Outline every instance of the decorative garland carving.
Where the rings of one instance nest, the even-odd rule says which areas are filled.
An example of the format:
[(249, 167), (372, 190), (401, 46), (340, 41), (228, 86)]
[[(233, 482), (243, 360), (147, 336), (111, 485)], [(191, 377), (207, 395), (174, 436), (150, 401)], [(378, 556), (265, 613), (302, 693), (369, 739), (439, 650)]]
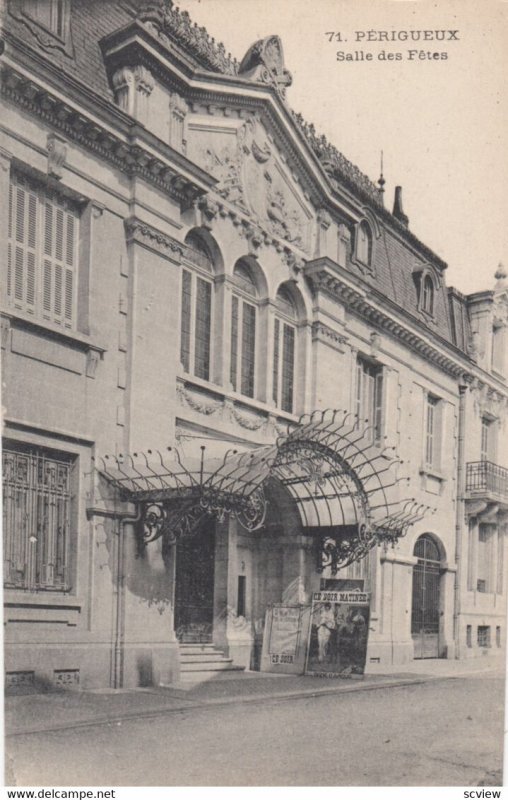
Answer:
[(176, 391), (181, 405), (186, 405), (199, 413), (209, 416), (219, 410), (224, 405), (219, 401), (217, 402), (207, 403), (198, 397), (181, 384), (177, 384)]

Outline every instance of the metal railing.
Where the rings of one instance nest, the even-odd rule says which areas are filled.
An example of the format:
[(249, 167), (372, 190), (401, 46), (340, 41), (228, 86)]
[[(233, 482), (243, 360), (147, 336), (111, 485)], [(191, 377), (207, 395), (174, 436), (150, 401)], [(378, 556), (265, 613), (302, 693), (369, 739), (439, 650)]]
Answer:
[(476, 462), (471, 462), (466, 465), (466, 492), (481, 492), (492, 493), (508, 499), (508, 469), (500, 466), (488, 461), (480, 461)]

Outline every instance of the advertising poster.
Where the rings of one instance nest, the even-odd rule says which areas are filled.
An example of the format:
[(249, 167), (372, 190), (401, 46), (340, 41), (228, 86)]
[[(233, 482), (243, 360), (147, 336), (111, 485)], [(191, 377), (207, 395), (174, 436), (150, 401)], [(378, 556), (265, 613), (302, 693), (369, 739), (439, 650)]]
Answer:
[(355, 591), (320, 591), (313, 594), (306, 667), (306, 674), (317, 675), (325, 677), (358, 678), (363, 676), (365, 667), (369, 625), (370, 597), (368, 593)]
[(270, 672), (278, 672), (294, 674), (303, 674), (305, 665), (305, 654), (308, 637), (308, 628), (310, 620), (310, 607), (299, 605), (275, 605), (267, 609), (261, 663), (261, 671)]

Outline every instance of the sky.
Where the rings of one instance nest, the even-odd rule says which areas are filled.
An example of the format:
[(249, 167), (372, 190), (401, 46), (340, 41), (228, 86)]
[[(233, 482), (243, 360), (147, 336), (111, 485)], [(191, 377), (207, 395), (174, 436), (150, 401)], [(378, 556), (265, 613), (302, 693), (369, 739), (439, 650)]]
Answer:
[[(286, 68), (292, 73), (293, 83), (287, 92), (287, 102), (375, 182), (380, 175), (380, 151), (384, 152), (385, 204), (391, 211), (395, 185), (403, 187), (403, 203), (412, 232), (447, 262), (446, 284), (467, 293), (494, 288), (494, 274), (500, 261), (508, 267), (508, 141), (508, 100), (504, 77), (508, 72), (508, 0), (287, 0), (176, 0), (176, 4), (240, 60), (256, 40), (276, 33), (282, 40)], [(392, 32), (445, 30), (445, 40), (409, 41), (383, 41), (380, 31)], [(420, 58), (420, 51), (440, 54), (438, 58)], [(338, 51), (354, 58), (338, 61)]]

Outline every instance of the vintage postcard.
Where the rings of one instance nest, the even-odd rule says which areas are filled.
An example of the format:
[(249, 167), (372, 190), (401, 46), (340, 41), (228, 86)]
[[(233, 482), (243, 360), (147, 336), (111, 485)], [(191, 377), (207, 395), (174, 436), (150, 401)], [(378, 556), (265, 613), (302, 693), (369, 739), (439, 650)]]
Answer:
[(478, 798), (502, 797), (508, 570), (508, 384), (507, 70), (508, 2), (460, 0), (179, 0), (5, 0), (2, 11), (0, 185), (5, 733), (5, 782), (10, 798), (36, 786), (35, 797), (149, 797), (187, 787), (282, 787), (303, 797), (303, 787), (331, 787), (348, 798), (406, 791)]

